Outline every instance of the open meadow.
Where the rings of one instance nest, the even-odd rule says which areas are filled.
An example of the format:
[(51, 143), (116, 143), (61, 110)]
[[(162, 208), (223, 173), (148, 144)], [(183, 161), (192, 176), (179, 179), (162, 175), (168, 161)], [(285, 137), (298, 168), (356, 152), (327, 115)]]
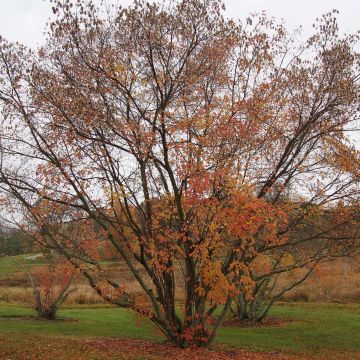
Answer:
[[(34, 310), (30, 307), (33, 302), (31, 289), (24, 274), (16, 265), (20, 261), (29, 268), (40, 267), (44, 264), (42, 257), (27, 255), (0, 259), (0, 359), (164, 359), (171, 358), (188, 359), (189, 350), (180, 350), (167, 343), (165, 338), (147, 319), (139, 317), (129, 310), (109, 306), (100, 299), (84, 281), (78, 287), (77, 291), (68, 298), (58, 315), (58, 320), (50, 321), (38, 319)], [(255, 325), (234, 323), (230, 320), (225, 322), (211, 348), (207, 350), (193, 350), (191, 357), (195, 359), (353, 359), (360, 358), (360, 304), (358, 294), (360, 279), (357, 263), (339, 261), (334, 264), (323, 264), (319, 271), (298, 288), (288, 294), (272, 308), (270, 315), (262, 324)], [(108, 267), (116, 269), (116, 264), (110, 263)]]

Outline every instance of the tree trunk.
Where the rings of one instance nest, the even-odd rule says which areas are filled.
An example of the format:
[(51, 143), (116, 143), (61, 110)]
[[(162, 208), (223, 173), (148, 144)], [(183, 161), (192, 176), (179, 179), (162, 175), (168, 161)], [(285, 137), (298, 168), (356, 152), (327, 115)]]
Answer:
[(38, 317), (43, 319), (50, 320), (55, 320), (56, 318), (57, 309), (53, 309), (52, 308), (48, 309), (41, 309), (37, 311)]
[(263, 319), (261, 308), (261, 302), (257, 301), (256, 302), (257, 298), (251, 301), (246, 300), (243, 294), (240, 294), (237, 299), (235, 312), (233, 309), (232, 312), (236, 318), (240, 321), (259, 322)]

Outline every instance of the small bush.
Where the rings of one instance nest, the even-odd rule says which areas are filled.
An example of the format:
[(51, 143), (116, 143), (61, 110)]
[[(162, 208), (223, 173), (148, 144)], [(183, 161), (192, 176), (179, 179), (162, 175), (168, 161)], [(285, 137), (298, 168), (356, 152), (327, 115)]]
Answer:
[(307, 302), (311, 299), (309, 299), (309, 294), (304, 291), (299, 290), (288, 294), (286, 297), (286, 300), (290, 301), (299, 302)]

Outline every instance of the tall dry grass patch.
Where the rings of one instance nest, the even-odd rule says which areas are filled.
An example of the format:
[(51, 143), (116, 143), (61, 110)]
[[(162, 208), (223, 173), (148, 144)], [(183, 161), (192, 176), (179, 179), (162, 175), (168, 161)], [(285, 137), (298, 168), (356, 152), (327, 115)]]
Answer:
[[(284, 295), (281, 300), (286, 301), (291, 301), (360, 302), (360, 259), (353, 260), (343, 259), (339, 259), (333, 262), (324, 263), (319, 265), (314, 273), (302, 284), (298, 286)], [(0, 279), (0, 302), (29, 304), (33, 303), (33, 293), (32, 289), (29, 285), (24, 273), (18, 272), (6, 276)], [(65, 301), (65, 305), (80, 305), (105, 304), (104, 300), (92, 289), (84, 278), (80, 278), (76, 284), (76, 289)], [(113, 278), (117, 280), (119, 284), (124, 284), (127, 291), (133, 294), (142, 294), (142, 289), (138, 283), (132, 276), (123, 263), (111, 263), (107, 269)], [(289, 273), (283, 275), (278, 284), (281, 288), (295, 279), (293, 273)], [(184, 295), (182, 286), (178, 286), (176, 290), (176, 301), (181, 304), (184, 300)], [(183, 281), (180, 273), (176, 273), (176, 278), (178, 285)]]
[[(338, 259), (338, 260), (321, 264), (318, 265), (316, 271), (302, 284), (296, 287), (283, 296), (283, 300), (288, 301), (301, 301), (350, 302), (360, 302), (360, 259)], [(289, 274), (281, 279), (282, 285), (283, 285), (289, 282), (291, 275)]]

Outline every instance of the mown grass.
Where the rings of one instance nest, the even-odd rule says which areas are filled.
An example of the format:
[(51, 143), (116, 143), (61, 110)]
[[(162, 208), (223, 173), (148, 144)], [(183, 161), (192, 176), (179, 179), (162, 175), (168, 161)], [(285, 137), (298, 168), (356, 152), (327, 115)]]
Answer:
[[(220, 328), (216, 343), (220, 346), (240, 347), (256, 351), (269, 351), (274, 350), (299, 353), (311, 353), (315, 354), (320, 351), (335, 352), (349, 351), (360, 352), (360, 305), (347, 306), (329, 304), (323, 305), (306, 304), (287, 305), (275, 306), (271, 315), (293, 320), (280, 327), (234, 328)], [(72, 321), (46, 322), (21, 317), (33, 315), (31, 310), (23, 307), (7, 305), (0, 305), (0, 333), (3, 337), (7, 335), (23, 334), (29, 336), (47, 336), (80, 338), (109, 337), (124, 337), (150, 339), (154, 340), (163, 338), (147, 320), (142, 320), (140, 327), (136, 318), (132, 312), (116, 308), (85, 308), (65, 309), (59, 312), (59, 316)]]
[(217, 339), (218, 343), (225, 343), (234, 346), (246, 347), (255, 350), (270, 350), (275, 349), (284, 351), (307, 352), (312, 352), (316, 353), (323, 350), (334, 352), (349, 351), (360, 351), (360, 305), (349, 306), (345, 305), (323, 304), (310, 304), (288, 304), (274, 307), (270, 315), (282, 317), (286, 319), (294, 320), (281, 327), (239, 328), (224, 328), (219, 331), (219, 335)]
[[(0, 258), (0, 275), (8, 275), (16, 272), (21, 271), (21, 266), (20, 268), (19, 263), (28, 269), (46, 264), (46, 259), (41, 255), (39, 256), (35, 255), (35, 258), (33, 258), (34, 254), (22, 254), (24, 255), (11, 256), (7, 256)], [(115, 261), (100, 261), (100, 264), (107, 266), (118, 263)]]
[[(25, 269), (30, 270), (35, 267), (45, 265), (47, 262), (46, 258), (40, 254), (25, 254), (21, 255), (0, 257), (0, 277), (6, 277), (11, 282), (11, 275), (15, 275), (16, 273), (23, 272), (19, 264), (21, 264)], [(120, 264), (116, 261), (112, 261), (105, 260), (98, 262), (105, 268)]]
[[(84, 283), (78, 284), (78, 293), (74, 293), (67, 304), (71, 304), (71, 308), (63, 308), (58, 315), (70, 321), (57, 322), (53, 323), (21, 318), (34, 315), (31, 309), (17, 305), (11, 305), (16, 299), (20, 303), (26, 304), (32, 301), (31, 288), (25, 288), (26, 278), (15, 262), (19, 262), (29, 269), (44, 264), (45, 258), (28, 259), (29, 254), (0, 259), (0, 301), (6, 301), (7, 305), (0, 305), (0, 348), (13, 340), (13, 344), (24, 341), (31, 341), (33, 337), (63, 339), (79, 342), (78, 346), (89, 338), (109, 338), (124, 337), (157, 340), (164, 339), (148, 320), (141, 320), (141, 326), (136, 325), (139, 320), (131, 311), (97, 305), (93, 307), (87, 305), (101, 303), (92, 292), (87, 291), (88, 286)], [(310, 358), (322, 352), (336, 354), (348, 352), (357, 352), (360, 359), (360, 304), (347, 305), (343, 304), (315, 303), (284, 303), (273, 308), (271, 315), (293, 320), (280, 327), (235, 328), (225, 327), (219, 330), (215, 345), (227, 348), (246, 348), (252, 351), (280, 351), (310, 354)], [(357, 301), (359, 274), (357, 268), (347, 268), (341, 263), (333, 269), (331, 276), (324, 277), (324, 270), (321, 278), (314, 278), (296, 291), (305, 293), (310, 300), (328, 300), (324, 293), (330, 293), (332, 299), (346, 299)], [(340, 281), (330, 281), (334, 276), (343, 277), (343, 284), (339, 287)], [(105, 265), (114, 266), (115, 262), (104, 262)], [(88, 304), (79, 306), (73, 304)], [(7, 301), (4, 294), (8, 297)]]
[(152, 326), (148, 321), (144, 320), (142, 326), (137, 326), (134, 314), (129, 311), (115, 308), (105, 308), (67, 309), (60, 311), (59, 315), (60, 319), (66, 319), (66, 321), (40, 321), (36, 319), (24, 319), (21, 317), (34, 315), (33, 311), (29, 308), (0, 305), (0, 331), (9, 332), (20, 332), (35, 335), (77, 336), (88, 337), (129, 337), (151, 339), (160, 338), (154, 334)]
[(0, 276), (4, 275), (8, 275), (22, 270), (18, 264), (19, 263), (27, 268), (31, 268), (37, 266), (39, 266), (45, 264), (46, 260), (42, 257), (40, 256), (33, 259), (31, 258), (32, 254), (24, 254), (26, 255), (11, 256), (0, 258)]

